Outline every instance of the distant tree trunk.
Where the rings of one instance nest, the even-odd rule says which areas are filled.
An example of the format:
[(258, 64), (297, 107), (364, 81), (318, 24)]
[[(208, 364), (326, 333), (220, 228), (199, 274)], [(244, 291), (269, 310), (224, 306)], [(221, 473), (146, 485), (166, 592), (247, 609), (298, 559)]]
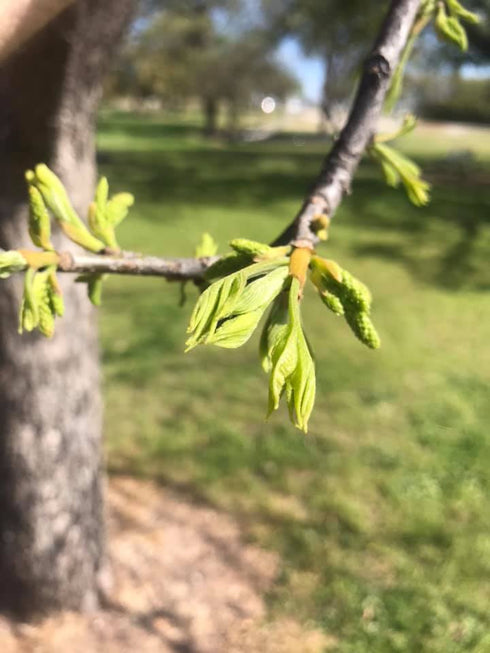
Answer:
[[(98, 578), (104, 558), (104, 540), (101, 445), (101, 412), (96, 325), (82, 286), (63, 280), (67, 316), (57, 322), (57, 332), (51, 342), (36, 334), (17, 335), (17, 319), (22, 280), (14, 278), (0, 284), (0, 608), (24, 617), (59, 608), (82, 609), (96, 608), (98, 597)], [(91, 198), (95, 177), (95, 120), (102, 79), (112, 52), (130, 18), (132, 0), (80, 0), (56, 18), (5, 63), (0, 71), (0, 246), (8, 250), (26, 242), (26, 217), (24, 171), (38, 162), (46, 162), (58, 172), (68, 188), (75, 206), (83, 215)]]
[(228, 134), (228, 138), (232, 141), (236, 139), (238, 135), (239, 121), (239, 111), (238, 102), (232, 99), (230, 99), (228, 103), (227, 128)]
[(218, 108), (217, 100), (213, 97), (207, 97), (202, 99), (202, 103), (204, 119), (204, 128), (203, 126), (204, 135), (209, 136), (214, 136), (217, 132)]

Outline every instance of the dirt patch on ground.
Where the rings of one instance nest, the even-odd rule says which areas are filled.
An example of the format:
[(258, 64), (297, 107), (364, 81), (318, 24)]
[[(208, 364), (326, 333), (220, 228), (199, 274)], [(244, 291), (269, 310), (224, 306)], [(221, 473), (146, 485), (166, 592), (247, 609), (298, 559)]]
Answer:
[(229, 517), (209, 508), (192, 504), (176, 494), (152, 483), (117, 477), (111, 481), (108, 491), (110, 545), (113, 581), (109, 608), (87, 615), (64, 613), (35, 625), (14, 624), (0, 617), (0, 653), (201, 653), (318, 653), (335, 644), (317, 630), (306, 630), (293, 620), (267, 621), (263, 598), (278, 574), (278, 560), (273, 554), (243, 543), (238, 527)]

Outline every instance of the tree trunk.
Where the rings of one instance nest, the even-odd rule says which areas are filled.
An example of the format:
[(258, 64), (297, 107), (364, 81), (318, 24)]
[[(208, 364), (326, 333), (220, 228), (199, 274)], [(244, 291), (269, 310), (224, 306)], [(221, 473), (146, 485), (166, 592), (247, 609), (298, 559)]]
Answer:
[(204, 128), (203, 130), (205, 136), (212, 136), (216, 135), (217, 131), (218, 107), (217, 100), (213, 97), (203, 98)]
[[(54, 608), (89, 609), (97, 606), (99, 573), (104, 559), (104, 538), (101, 453), (101, 410), (97, 338), (94, 317), (83, 286), (62, 280), (67, 314), (57, 322), (57, 332), (51, 341), (36, 334), (16, 334), (22, 279), (10, 279), (0, 284), (0, 608), (25, 618)], [(76, 209), (83, 215), (92, 196), (95, 178), (95, 119), (103, 74), (115, 45), (129, 19), (133, 0), (79, 0), (28, 42), (0, 71), (0, 246), (8, 250), (26, 243), (26, 189), (22, 173), (39, 162), (45, 162), (56, 170), (67, 186)], [(55, 246), (63, 241), (58, 233)]]
[(227, 127), (228, 139), (232, 142), (237, 139), (238, 135), (239, 121), (239, 114), (238, 101), (230, 100), (228, 104)]

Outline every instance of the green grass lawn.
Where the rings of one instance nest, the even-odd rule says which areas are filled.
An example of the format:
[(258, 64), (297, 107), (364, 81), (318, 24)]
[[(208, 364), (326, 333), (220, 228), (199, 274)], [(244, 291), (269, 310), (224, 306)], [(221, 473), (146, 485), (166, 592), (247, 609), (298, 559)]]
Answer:
[[(352, 191), (333, 221), (330, 241), (320, 249), (368, 284), (374, 294), (373, 317), (384, 342), (380, 352), (369, 351), (355, 340), (342, 321), (329, 313), (311, 292), (304, 305), (306, 329), (316, 354), (318, 393), (308, 437), (290, 426), (284, 409), (264, 422), (267, 382), (257, 359), (257, 338), (236, 352), (204, 347), (183, 355), (186, 324), (197, 292), (189, 285), (187, 306), (178, 307), (179, 288), (159, 279), (120, 278), (108, 280), (100, 313), (105, 380), (107, 445), (110, 468), (151, 477), (184, 489), (191, 496), (225, 509), (242, 523), (245, 536), (280, 553), (283, 563), (281, 578), (269, 600), (272, 612), (289, 614), (320, 626), (339, 641), (336, 650), (349, 653), (490, 651), (489, 609), (490, 601), (489, 397), (490, 365), (490, 245), (488, 139), (471, 138), (463, 149), (476, 148), (475, 160), (445, 158), (451, 147), (436, 128), (407, 148), (428, 158), (428, 176), (435, 181), (432, 203), (425, 210), (411, 207), (402, 192), (386, 188), (372, 163), (362, 165)], [(265, 241), (272, 239), (293, 216), (320, 163), (323, 144), (291, 135), (260, 144), (232, 145), (204, 142), (193, 125), (169, 124), (159, 119), (105, 115), (100, 124), (101, 171), (108, 176), (114, 190), (132, 190), (137, 200), (131, 218), (121, 226), (121, 244), (127, 248), (160, 255), (191, 255), (203, 231), (210, 231), (225, 251), (227, 240), (239, 236)]]

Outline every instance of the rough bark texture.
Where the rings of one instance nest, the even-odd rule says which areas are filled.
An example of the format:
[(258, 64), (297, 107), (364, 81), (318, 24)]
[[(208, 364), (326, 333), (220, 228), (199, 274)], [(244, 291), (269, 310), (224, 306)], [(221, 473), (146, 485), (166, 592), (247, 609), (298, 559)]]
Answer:
[[(17, 335), (17, 318), (22, 280), (9, 280), (0, 286), (0, 608), (24, 616), (57, 608), (88, 609), (97, 605), (97, 581), (103, 560), (104, 540), (101, 461), (101, 416), (96, 325), (83, 289), (67, 280), (63, 283), (67, 307), (66, 317), (59, 322), (55, 337), (50, 342), (35, 334)], [(79, 0), (28, 42), (0, 69), (0, 246), (9, 249), (26, 241), (26, 218), (24, 170), (42, 160), (55, 169), (68, 188), (76, 208), (84, 213), (93, 191), (95, 176), (94, 124), (102, 77), (111, 53), (129, 19), (132, 0)], [(59, 235), (55, 246), (66, 246)]]

